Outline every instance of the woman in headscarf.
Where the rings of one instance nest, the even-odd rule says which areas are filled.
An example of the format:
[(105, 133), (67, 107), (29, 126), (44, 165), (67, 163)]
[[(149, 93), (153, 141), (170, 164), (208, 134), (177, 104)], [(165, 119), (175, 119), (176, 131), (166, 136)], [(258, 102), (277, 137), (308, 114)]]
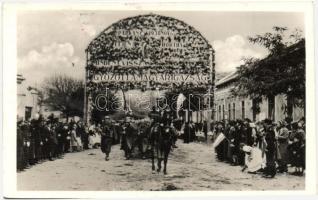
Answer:
[(287, 128), (287, 122), (285, 121), (283, 121), (280, 125), (278, 132), (277, 140), (278, 144), (277, 152), (278, 168), (279, 172), (283, 173), (288, 171), (287, 165), (288, 159), (288, 149), (287, 151), (288, 145), (288, 141), (289, 131)]

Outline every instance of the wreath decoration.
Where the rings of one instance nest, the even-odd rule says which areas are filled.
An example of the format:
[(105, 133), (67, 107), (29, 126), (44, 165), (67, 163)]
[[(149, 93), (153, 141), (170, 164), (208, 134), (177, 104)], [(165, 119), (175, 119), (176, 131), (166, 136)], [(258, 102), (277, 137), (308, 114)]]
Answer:
[[(213, 83), (213, 80), (205, 81), (169, 83), (165, 82), (147, 81), (120, 81), (94, 82), (93, 76), (98, 73), (137, 74), (158, 74), (163, 73), (196, 74), (211, 75), (214, 71), (214, 51), (211, 56), (211, 47), (201, 34), (192, 27), (181, 21), (173, 18), (154, 14), (142, 15), (128, 18), (118, 21), (100, 33), (89, 45), (87, 49), (87, 82), (86, 84), (88, 92), (95, 91), (107, 87), (113, 89), (151, 89), (158, 88), (162, 89), (203, 87), (207, 87)], [(108, 64), (98, 64), (104, 60)], [(133, 64), (122, 64), (125, 62), (130, 62)]]

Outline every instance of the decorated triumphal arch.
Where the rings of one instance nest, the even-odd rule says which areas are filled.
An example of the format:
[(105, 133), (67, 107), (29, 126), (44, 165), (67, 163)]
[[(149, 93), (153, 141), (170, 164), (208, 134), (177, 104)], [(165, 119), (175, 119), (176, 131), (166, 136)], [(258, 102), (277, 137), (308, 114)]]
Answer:
[(87, 57), (84, 112), (84, 117), (86, 121), (90, 118), (90, 114), (93, 104), (92, 93), (98, 91), (103, 91), (107, 88), (112, 89), (139, 89), (146, 90), (156, 88), (162, 89), (193, 88), (204, 88), (211, 94), (213, 103), (214, 80), (215, 74), (214, 51), (212, 47), (204, 37), (196, 30), (182, 21), (169, 17), (152, 14), (126, 18), (113, 24), (100, 33), (88, 46), (86, 50)]

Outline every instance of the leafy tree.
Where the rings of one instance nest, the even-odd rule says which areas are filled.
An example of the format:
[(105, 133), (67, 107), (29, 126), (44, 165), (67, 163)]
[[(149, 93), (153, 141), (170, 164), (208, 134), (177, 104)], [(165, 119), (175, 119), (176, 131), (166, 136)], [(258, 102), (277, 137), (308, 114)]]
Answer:
[(247, 58), (244, 65), (239, 66), (237, 69), (237, 78), (235, 86), (231, 93), (237, 96), (248, 96), (256, 102), (255, 110), (259, 112), (258, 105), (264, 97), (269, 98), (279, 94), (283, 94), (292, 99), (292, 104), (303, 107), (305, 100), (305, 40), (301, 35), (301, 31), (297, 30), (286, 38), (284, 34), (288, 29), (284, 27), (273, 27), (273, 32), (262, 35), (257, 35), (254, 37), (249, 37), (249, 41), (262, 46), (268, 49), (269, 53), (267, 57), (263, 59)]
[(42, 88), (43, 93), (44, 97), (44, 103), (54, 110), (58, 110), (62, 112), (67, 118), (73, 116), (83, 116), (84, 98), (84, 85), (82, 80), (75, 79), (64, 75), (55, 75), (48, 78), (44, 82)]

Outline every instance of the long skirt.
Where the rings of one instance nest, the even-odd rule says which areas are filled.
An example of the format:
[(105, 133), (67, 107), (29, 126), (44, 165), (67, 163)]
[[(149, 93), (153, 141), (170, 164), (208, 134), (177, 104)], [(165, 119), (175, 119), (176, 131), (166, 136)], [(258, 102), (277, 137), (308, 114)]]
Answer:
[(289, 157), (288, 152), (288, 143), (286, 142), (280, 142), (278, 143), (277, 152), (277, 158), (279, 165), (280, 168), (283, 168), (280, 170), (285, 170), (287, 169), (288, 157)]
[(82, 149), (83, 145), (82, 142), (81, 137), (76, 137), (77, 148), (80, 149)]

